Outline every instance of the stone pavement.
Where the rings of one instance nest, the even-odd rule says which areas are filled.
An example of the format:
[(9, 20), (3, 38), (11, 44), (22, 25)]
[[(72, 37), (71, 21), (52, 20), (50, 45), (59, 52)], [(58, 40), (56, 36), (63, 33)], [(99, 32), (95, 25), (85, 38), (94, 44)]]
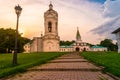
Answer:
[(114, 79), (108, 75), (103, 73), (102, 72), (102, 68), (96, 66), (89, 62), (85, 59), (84, 59), (76, 53), (69, 53), (71, 54), (67, 54), (60, 57), (54, 60), (53, 60), (46, 64), (40, 65), (42, 66), (37, 66), (29, 69), (28, 71), (24, 73), (18, 74), (10, 78), (6, 79), (7, 80), (116, 80)]

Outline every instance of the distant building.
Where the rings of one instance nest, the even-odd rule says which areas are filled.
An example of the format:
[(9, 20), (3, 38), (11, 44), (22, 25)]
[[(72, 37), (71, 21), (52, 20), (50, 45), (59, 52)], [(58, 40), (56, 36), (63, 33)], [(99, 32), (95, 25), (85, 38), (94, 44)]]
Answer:
[(30, 51), (30, 43), (28, 43), (24, 45), (24, 51), (25, 49), (24, 53), (29, 53)]
[(118, 53), (120, 53), (120, 28), (116, 29), (115, 31), (111, 32), (116, 35), (117, 42), (118, 48)]
[(76, 41), (73, 45), (74, 50), (77, 51), (81, 51), (79, 52), (85, 51), (89, 51), (90, 49), (89, 45), (85, 42), (82, 41), (81, 36), (79, 32), (79, 29), (77, 27), (76, 40)]
[(74, 50), (73, 46), (60, 46), (60, 52), (73, 52)]
[(71, 44), (73, 45), (67, 46), (60, 46), (60, 52), (71, 52), (76, 51), (80, 52), (85, 51), (90, 51), (90, 49), (89, 45), (86, 44), (88, 43), (82, 42), (81, 37), (79, 31), (79, 29), (77, 27), (76, 39), (75, 43)]
[(91, 49), (91, 51), (107, 51), (107, 47), (99, 46), (95, 45), (97, 46), (92, 46)]

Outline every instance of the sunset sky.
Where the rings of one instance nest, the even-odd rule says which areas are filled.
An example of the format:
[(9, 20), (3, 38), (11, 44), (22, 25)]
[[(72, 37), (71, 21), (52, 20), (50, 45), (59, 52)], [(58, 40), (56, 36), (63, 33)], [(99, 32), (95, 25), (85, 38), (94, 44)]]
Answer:
[[(51, 0), (51, 1), (53, 5), (53, 9), (58, 12), (59, 18), (58, 26), (60, 39), (63, 40), (75, 40), (75, 38), (77, 27), (79, 27), (79, 30), (83, 41), (86, 42), (96, 44), (100, 42), (102, 40), (106, 38), (115, 39), (115, 36), (110, 33), (119, 27), (120, 27), (120, 0)], [(21, 7), (23, 8), (22, 13), (20, 17), (19, 31), (24, 34), (23, 35), (23, 36), (31, 39), (34, 37), (39, 37), (42, 31), (44, 35), (44, 12), (48, 10), (50, 2), (50, 0), (0, 0), (0, 28), (16, 28), (16, 16), (15, 11), (14, 9), (15, 5), (20, 4)]]

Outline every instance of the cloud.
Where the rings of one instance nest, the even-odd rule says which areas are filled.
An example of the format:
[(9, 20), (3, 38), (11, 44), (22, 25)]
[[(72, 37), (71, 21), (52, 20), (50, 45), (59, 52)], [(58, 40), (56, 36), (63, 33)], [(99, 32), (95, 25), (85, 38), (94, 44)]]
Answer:
[(114, 18), (108, 21), (107, 21), (96, 28), (92, 30), (91, 31), (95, 34), (99, 34), (101, 36), (106, 36), (104, 37), (114, 39), (114, 36), (110, 34), (112, 33), (110, 32), (114, 32), (112, 31), (120, 27), (119, 25), (120, 25), (119, 21), (120, 23), (120, 16), (115, 18)]
[(115, 17), (120, 15), (120, 9), (119, 11), (120, 5), (120, 0), (107, 0), (104, 5), (104, 9), (103, 16), (106, 17)]
[[(52, 0), (53, 8), (55, 10), (58, 12), (59, 18), (58, 17), (59, 22), (58, 26), (60, 38), (63, 40), (71, 40), (75, 39), (76, 32), (76, 28), (79, 27), (79, 28), (82, 38), (83, 41), (87, 41), (88, 42), (93, 43), (98, 39), (95, 39), (99, 37), (94, 37), (88, 33), (87, 32), (92, 29), (99, 25), (100, 24), (104, 21), (102, 17), (102, 11), (103, 5), (99, 3), (90, 2), (90, 0)], [(3, 27), (10, 27), (15, 28), (16, 26), (16, 15), (14, 10), (14, 6), (17, 4), (20, 4), (23, 9), (20, 17), (20, 21), (19, 30), (20, 28), (23, 29), (25, 32), (25, 37), (31, 38), (36, 36), (40, 36), (42, 30), (43, 32), (44, 30), (44, 13), (47, 9), (48, 11), (49, 6), (48, 6), (50, 2), (49, 0), (22, 0), (18, 2), (18, 0), (0, 0), (0, 6), (1, 4), (0, 11), (0, 16), (1, 14), (0, 23), (1, 23), (0, 26)], [(88, 38), (89, 36), (89, 40)]]
[[(94, 35), (87, 35), (90, 33), (87, 33), (88, 31), (96, 26), (102, 22), (103, 20), (101, 16), (102, 16), (102, 8), (101, 10), (102, 5), (98, 3), (93, 3), (92, 1), (92, 3), (86, 0), (74, 0), (77, 2), (75, 2), (72, 0), (69, 1), (69, 2), (66, 0), (62, 1), (64, 0), (61, 0), (57, 2), (54, 4), (57, 5), (57, 6), (54, 6), (58, 8), (54, 9), (57, 10), (59, 14), (59, 30), (60, 34), (59, 34), (62, 40), (65, 39), (72, 40), (70, 39), (75, 39), (76, 31), (77, 27), (79, 27), (82, 38), (82, 40), (90, 43), (94, 43), (95, 42), (96, 44), (97, 40), (96, 42), (97, 39), (94, 38), (97, 38), (92, 36)], [(68, 29), (69, 27), (69, 31), (68, 33)], [(59, 7), (57, 7), (58, 6), (59, 4)], [(87, 38), (89, 37), (90, 39)], [(76, 3), (78, 4), (75, 4)]]
[(115, 39), (115, 36), (112, 34), (110, 33), (112, 32), (116, 29), (120, 27), (120, 10), (119, 12), (120, 4), (120, 0), (107, 0), (104, 4), (104, 10), (102, 16), (103, 14), (103, 19), (104, 19), (103, 23), (102, 23), (95, 28), (90, 31), (93, 32), (95, 34), (99, 35), (99, 37), (110, 38), (111, 39)]

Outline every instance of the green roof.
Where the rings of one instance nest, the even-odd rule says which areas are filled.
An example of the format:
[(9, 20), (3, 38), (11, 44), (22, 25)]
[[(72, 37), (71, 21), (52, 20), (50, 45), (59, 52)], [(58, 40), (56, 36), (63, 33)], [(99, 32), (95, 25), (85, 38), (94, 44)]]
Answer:
[(108, 47), (99, 46), (95, 45), (97, 46), (93, 46), (90, 48), (106, 48)]
[(60, 46), (60, 48), (72, 48), (72, 46)]

